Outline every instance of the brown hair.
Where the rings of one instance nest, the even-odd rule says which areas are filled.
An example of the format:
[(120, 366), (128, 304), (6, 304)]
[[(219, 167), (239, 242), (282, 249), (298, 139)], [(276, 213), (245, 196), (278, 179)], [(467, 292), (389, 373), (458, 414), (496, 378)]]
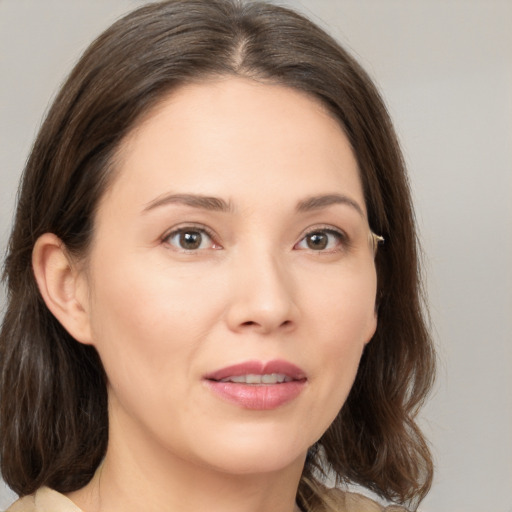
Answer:
[(95, 208), (112, 178), (116, 151), (123, 139), (145, 113), (178, 86), (214, 75), (239, 75), (295, 88), (319, 99), (338, 118), (350, 141), (359, 164), (371, 229), (387, 239), (377, 256), (379, 322), (376, 334), (364, 352), (354, 386), (338, 417), (308, 455), (297, 497), (304, 510), (316, 510), (323, 504), (320, 471), (332, 470), (339, 481), (359, 483), (386, 498), (403, 502), (419, 502), (429, 489), (432, 477), (432, 462), (428, 447), (414, 419), (432, 383), (435, 357), (423, 316), (415, 226), (406, 174), (398, 143), (382, 100), (368, 76), (346, 51), (314, 24), (291, 10), (259, 2), (244, 3), (233, 0), (173, 0), (144, 6), (115, 23), (89, 47), (68, 78), (44, 121), (25, 169), (4, 274), (8, 289), (8, 303), (0, 334), (0, 454), (3, 477), (15, 492), (25, 496), (44, 484), (64, 493), (80, 488), (89, 481), (105, 453), (108, 437), (106, 377), (95, 349), (76, 342), (49, 312), (38, 291), (31, 267), (31, 254), (37, 237), (48, 231), (56, 234), (73, 254), (86, 255), (93, 227)]

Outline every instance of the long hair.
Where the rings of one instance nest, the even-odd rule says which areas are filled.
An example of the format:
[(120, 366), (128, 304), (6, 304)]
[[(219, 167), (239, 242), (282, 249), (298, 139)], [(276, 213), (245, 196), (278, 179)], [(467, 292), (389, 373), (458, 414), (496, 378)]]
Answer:
[(95, 348), (80, 344), (69, 335), (47, 309), (36, 286), (30, 259), (36, 239), (46, 232), (56, 233), (71, 253), (82, 256), (88, 251), (97, 203), (115, 176), (115, 155), (122, 141), (144, 116), (177, 87), (213, 76), (241, 76), (294, 88), (320, 100), (338, 120), (350, 142), (358, 162), (371, 229), (387, 239), (375, 258), (378, 278), (377, 303), (379, 320), (376, 333), (365, 350), (351, 394), (334, 422), (308, 455), (298, 493), (299, 503), (308, 511), (323, 507), (321, 471), (334, 472), (338, 481), (361, 484), (388, 499), (406, 503), (418, 503), (429, 489), (433, 468), (428, 446), (416, 424), (416, 414), (432, 384), (435, 358), (424, 316), (415, 226), (407, 177), (398, 143), (385, 107), (373, 83), (356, 61), (327, 34), (296, 12), (262, 2), (244, 2), (233, 0), (171, 0), (144, 6), (115, 23), (86, 50), (56, 98), (40, 130), (25, 169), (4, 270), (8, 294), (6, 312), (0, 332), (0, 455), (3, 478), (15, 492), (25, 496), (44, 484), (65, 493), (86, 485), (105, 454), (108, 438), (106, 377)]

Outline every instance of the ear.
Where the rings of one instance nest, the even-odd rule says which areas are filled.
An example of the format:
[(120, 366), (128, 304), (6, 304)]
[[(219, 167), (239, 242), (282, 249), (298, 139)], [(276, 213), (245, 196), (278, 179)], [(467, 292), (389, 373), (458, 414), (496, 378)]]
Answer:
[(45, 233), (37, 240), (32, 253), (32, 265), (36, 281), (43, 299), (48, 308), (70, 335), (83, 344), (91, 344), (91, 333), (88, 309), (88, 288), (84, 272), (79, 270), (66, 250), (64, 243), (55, 235), (51, 233)]
[(368, 322), (366, 334), (365, 339), (366, 339), (365, 344), (365, 346), (372, 341), (373, 337), (374, 336), (377, 329), (378, 323), (378, 312), (377, 308), (375, 308), (371, 317)]

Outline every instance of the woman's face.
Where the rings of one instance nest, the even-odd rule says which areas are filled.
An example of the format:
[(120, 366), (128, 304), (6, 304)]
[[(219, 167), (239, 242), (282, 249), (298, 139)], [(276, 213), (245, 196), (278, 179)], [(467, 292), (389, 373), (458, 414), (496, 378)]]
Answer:
[(81, 340), (96, 346), (107, 373), (109, 385), (110, 443), (144, 457), (154, 455), (233, 473), (269, 472), (303, 461), (307, 448), (319, 439), (340, 410), (353, 383), (363, 349), (375, 331), (376, 274), (363, 194), (354, 154), (340, 126), (318, 102), (293, 89), (241, 79), (228, 78), (182, 87), (167, 99), (123, 142), (115, 181), (98, 206), (93, 241), (84, 278), (88, 292), (87, 310), (91, 337)]

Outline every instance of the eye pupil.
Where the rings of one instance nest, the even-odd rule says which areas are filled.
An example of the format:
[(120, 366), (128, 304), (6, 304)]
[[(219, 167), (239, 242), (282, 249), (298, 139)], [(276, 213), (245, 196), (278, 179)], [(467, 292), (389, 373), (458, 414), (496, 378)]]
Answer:
[(313, 233), (307, 236), (307, 244), (309, 249), (316, 250), (322, 250), (326, 248), (328, 244), (328, 236), (324, 233)]
[(180, 245), (183, 249), (190, 250), (198, 249), (201, 245), (202, 241), (202, 236), (200, 232), (187, 231), (180, 233), (179, 240)]

